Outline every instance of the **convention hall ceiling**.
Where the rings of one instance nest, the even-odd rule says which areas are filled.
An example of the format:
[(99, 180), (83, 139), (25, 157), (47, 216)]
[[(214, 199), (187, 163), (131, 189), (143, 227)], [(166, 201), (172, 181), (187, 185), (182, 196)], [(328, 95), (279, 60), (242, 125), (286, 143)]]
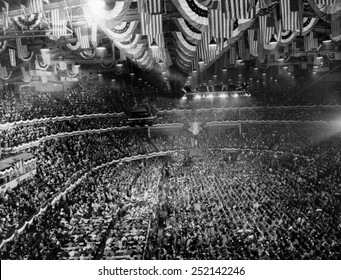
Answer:
[(212, 75), (242, 67), (266, 69), (270, 67), (277, 67), (279, 72), (281, 66), (298, 67), (302, 69), (323, 69), (331, 64), (336, 65), (341, 58), (341, 2), (334, 0), (282, 0), (278, 1), (266, 0), (147, 0), (128, 0), (124, 1), (108, 0), (1, 0), (2, 15), (0, 19), (0, 77), (3, 81), (24, 83), (37, 78), (46, 79), (50, 74), (75, 79), (106, 72), (115, 74), (124, 71), (142, 76), (151, 71), (161, 72), (165, 86), (169, 86), (169, 80), (176, 74), (189, 78), (196, 72), (206, 72)]

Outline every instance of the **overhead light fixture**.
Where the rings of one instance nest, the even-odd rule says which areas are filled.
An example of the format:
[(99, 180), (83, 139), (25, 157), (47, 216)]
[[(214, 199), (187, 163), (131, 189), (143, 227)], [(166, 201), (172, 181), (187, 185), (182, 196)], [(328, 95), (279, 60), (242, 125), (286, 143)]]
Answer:
[(280, 60), (280, 62), (284, 61), (284, 59), (281, 55), (278, 59), (279, 62)]
[(323, 40), (323, 43), (331, 43), (333, 41), (330, 39), (327, 39)]
[(153, 38), (153, 40), (150, 46), (150, 48), (155, 49), (159, 47), (155, 40), (155, 38)]
[(75, 68), (79, 68), (82, 67), (78, 64), (75, 64), (74, 66)]
[(40, 49), (43, 53), (45, 50), (45, 52), (50, 50), (50, 49), (46, 43), (45, 41)]
[(203, 65), (204, 63), (203, 59), (199, 59), (198, 64)]
[(237, 63), (242, 63), (243, 61), (238, 55), (237, 61), (236, 59)]
[(320, 54), (317, 54), (316, 59), (323, 59), (323, 55), (322, 57)]
[(192, 72), (193, 74), (197, 73), (197, 70), (195, 69), (194, 68)]
[(115, 82), (115, 79), (111, 79), (112, 82)]
[(223, 67), (222, 71), (225, 72), (227, 72), (227, 68), (225, 67)]
[(160, 59), (158, 63), (161, 67), (164, 63), (162, 59)]
[(255, 72), (257, 69), (258, 71), (258, 67), (254, 67)]
[(209, 47), (217, 47), (217, 45), (216, 40), (215, 42), (213, 35), (212, 38), (209, 44)]
[(103, 43), (101, 42), (100, 42), (97, 47), (96, 49), (100, 51), (102, 51), (106, 49)]
[(283, 69), (288, 69), (288, 66), (284, 66)]
[(122, 61), (118, 61), (116, 65), (116, 66), (120, 67), (124, 66), (123, 65)]
[(273, 34), (269, 42), (270, 45), (274, 45), (278, 43)]

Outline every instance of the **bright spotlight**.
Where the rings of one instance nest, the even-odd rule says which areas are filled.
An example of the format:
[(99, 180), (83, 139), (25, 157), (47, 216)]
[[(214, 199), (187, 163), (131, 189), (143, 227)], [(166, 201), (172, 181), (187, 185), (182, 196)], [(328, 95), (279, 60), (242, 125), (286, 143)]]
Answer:
[(187, 99), (187, 98), (188, 97), (184, 96), (180, 99), (184, 100)]
[(213, 94), (210, 94), (206, 97), (209, 98), (213, 98), (214, 97)]
[(105, 2), (102, 0), (88, 0), (88, 5), (92, 10), (96, 12), (100, 12), (105, 6)]
[(195, 95), (195, 97), (193, 98), (197, 99), (201, 99), (201, 95)]
[(227, 96), (227, 95), (223, 93), (219, 95), (219, 97), (224, 98), (228, 97)]
[(233, 97), (236, 98), (239, 96), (237, 93), (232, 94)]

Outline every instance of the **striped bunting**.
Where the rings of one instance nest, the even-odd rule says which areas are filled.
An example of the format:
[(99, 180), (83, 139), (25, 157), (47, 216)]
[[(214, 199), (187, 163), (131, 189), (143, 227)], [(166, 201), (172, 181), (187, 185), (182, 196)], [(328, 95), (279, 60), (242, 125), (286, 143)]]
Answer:
[(146, 13), (141, 13), (141, 27), (142, 35), (150, 35), (154, 36), (158, 34), (162, 34), (163, 32), (162, 19), (162, 15), (160, 14), (154, 15), (150, 15)]

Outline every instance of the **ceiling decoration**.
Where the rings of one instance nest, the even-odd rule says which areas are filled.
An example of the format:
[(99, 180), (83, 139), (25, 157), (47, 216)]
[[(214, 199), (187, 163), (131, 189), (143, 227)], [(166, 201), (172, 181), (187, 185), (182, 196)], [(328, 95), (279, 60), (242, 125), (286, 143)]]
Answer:
[[(112, 71), (114, 75), (132, 72), (138, 67), (143, 71), (155, 70), (163, 74), (159, 76), (166, 80), (171, 77), (169, 67), (174, 64), (183, 74), (188, 75), (197, 70), (218, 72), (217, 69), (237, 67), (246, 63), (258, 66), (285, 58), (285, 63), (290, 64), (294, 57), (305, 56), (319, 52), (328, 60), (339, 61), (337, 42), (341, 41), (341, 2), (334, 0), (280, 0), (173, 0), (169, 1), (157, 0), (131, 0), (125, 1), (103, 0), (23, 0), (21, 8), (6, 0), (2, 5), (3, 17), (0, 21), (2, 29), (0, 44), (1, 79), (15, 79), (10, 72), (21, 73), (19, 80), (27, 83), (42, 75), (41, 80), (45, 82), (55, 75), (57, 80), (84, 78), (96, 79), (99, 70)], [(76, 66), (95, 65), (97, 72), (92, 73)], [(333, 41), (331, 47), (321, 42), (329, 38)], [(217, 61), (221, 65), (212, 67)]]

